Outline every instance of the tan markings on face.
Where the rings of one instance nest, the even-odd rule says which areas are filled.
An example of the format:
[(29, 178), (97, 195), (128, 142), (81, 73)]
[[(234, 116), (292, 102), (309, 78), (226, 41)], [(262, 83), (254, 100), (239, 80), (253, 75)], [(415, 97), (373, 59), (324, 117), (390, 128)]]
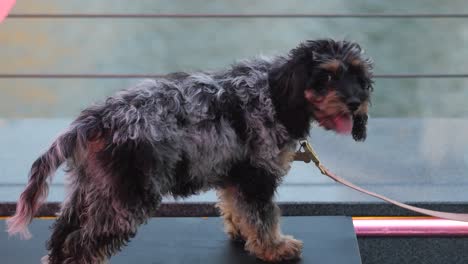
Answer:
[(324, 96), (318, 96), (311, 90), (306, 90), (305, 95), (306, 99), (310, 102), (314, 109), (314, 115), (318, 118), (322, 118), (327, 116), (331, 116), (342, 113), (348, 113), (349, 111), (346, 105), (341, 101), (339, 97), (335, 91), (330, 91)]
[(355, 114), (363, 114), (367, 115), (368, 113), (369, 101), (364, 101), (356, 111)]
[(336, 59), (331, 59), (333, 60), (330, 60), (321, 64), (320, 65), (319, 67), (328, 71), (335, 73), (339, 68), (342, 62)]

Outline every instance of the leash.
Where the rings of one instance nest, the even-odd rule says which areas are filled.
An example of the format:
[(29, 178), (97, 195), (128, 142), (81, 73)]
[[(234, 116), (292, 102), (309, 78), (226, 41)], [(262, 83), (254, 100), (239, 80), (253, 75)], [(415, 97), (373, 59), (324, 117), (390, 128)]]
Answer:
[(353, 189), (362, 193), (372, 196), (390, 203), (405, 209), (426, 215), (445, 219), (459, 221), (468, 222), (468, 214), (444, 212), (426, 209), (413, 206), (394, 200), (380, 194), (369, 191), (354, 184), (340, 177), (329, 171), (326, 167), (322, 165), (317, 155), (311, 145), (307, 140), (300, 140), (300, 148), (295, 154), (294, 160), (298, 161), (302, 161), (306, 163), (314, 162), (315, 165), (320, 171), (323, 175), (327, 176), (335, 181)]

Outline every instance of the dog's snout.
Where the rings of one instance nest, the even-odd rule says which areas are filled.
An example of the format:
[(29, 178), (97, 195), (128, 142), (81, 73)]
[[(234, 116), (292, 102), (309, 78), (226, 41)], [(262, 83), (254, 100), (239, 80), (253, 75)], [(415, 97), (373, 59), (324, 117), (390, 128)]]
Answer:
[(350, 111), (354, 112), (355, 111), (359, 108), (360, 104), (360, 101), (357, 99), (352, 99), (347, 101), (347, 105)]

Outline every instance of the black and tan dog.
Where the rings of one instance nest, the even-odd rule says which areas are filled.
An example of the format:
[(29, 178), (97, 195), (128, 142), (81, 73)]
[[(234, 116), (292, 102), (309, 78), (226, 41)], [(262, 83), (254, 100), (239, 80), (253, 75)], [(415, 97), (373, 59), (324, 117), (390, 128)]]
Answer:
[(28, 185), (18, 201), (16, 214), (8, 222), (9, 234), (19, 233), (29, 237), (27, 226), (47, 195), (49, 177), (63, 163), (67, 163), (68, 191), (48, 245), (49, 255), (43, 258), (44, 263), (103, 263), (136, 234), (138, 226), (144, 223), (159, 205), (163, 196), (184, 197), (213, 188), (217, 190), (220, 200), (218, 206), (224, 219), (227, 233), (230, 237), (243, 239), (247, 250), (262, 260), (272, 261), (299, 258), (302, 246), (301, 242), (281, 233), (278, 221), (280, 212), (273, 200), (276, 189), (289, 168), (297, 140), (308, 135), (311, 122), (316, 122), (326, 129), (352, 135), (355, 140), (364, 140), (366, 136), (367, 113), (372, 85), (370, 60), (365, 58), (358, 44), (346, 41), (319, 40), (304, 42), (284, 57), (256, 58), (239, 62), (224, 70), (211, 72), (175, 73), (159, 79), (145, 81), (135, 87), (120, 92), (101, 103), (85, 109), (70, 126), (32, 166)]

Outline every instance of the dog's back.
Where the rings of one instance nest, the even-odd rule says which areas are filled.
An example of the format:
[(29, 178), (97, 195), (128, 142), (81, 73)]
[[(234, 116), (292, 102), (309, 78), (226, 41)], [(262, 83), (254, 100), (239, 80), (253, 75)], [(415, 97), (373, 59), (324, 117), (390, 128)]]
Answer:
[[(134, 87), (119, 92), (113, 96), (82, 111), (80, 115), (70, 126), (68, 130), (58, 137), (47, 151), (35, 161), (32, 167), (28, 185), (18, 201), (16, 215), (7, 221), (9, 234), (19, 233), (26, 238), (30, 237), (27, 226), (47, 196), (48, 184), (47, 180), (63, 162), (67, 161), (69, 167), (77, 170), (90, 165), (90, 153), (97, 153), (101, 162), (116, 163), (113, 157), (117, 152), (127, 153), (125, 157), (133, 154), (147, 157), (154, 177), (160, 178), (159, 192), (172, 194), (178, 196), (186, 196), (208, 188), (217, 183), (219, 175), (225, 175), (231, 164), (244, 159), (249, 155), (249, 144), (256, 144), (254, 134), (267, 122), (273, 122), (272, 106), (267, 94), (269, 60), (259, 58), (238, 63), (227, 70), (215, 72), (175, 73), (159, 79), (143, 81)], [(186, 190), (180, 186), (189, 183), (192, 187)], [(123, 169), (115, 164), (115, 170)], [(124, 165), (127, 160), (120, 160)]]

